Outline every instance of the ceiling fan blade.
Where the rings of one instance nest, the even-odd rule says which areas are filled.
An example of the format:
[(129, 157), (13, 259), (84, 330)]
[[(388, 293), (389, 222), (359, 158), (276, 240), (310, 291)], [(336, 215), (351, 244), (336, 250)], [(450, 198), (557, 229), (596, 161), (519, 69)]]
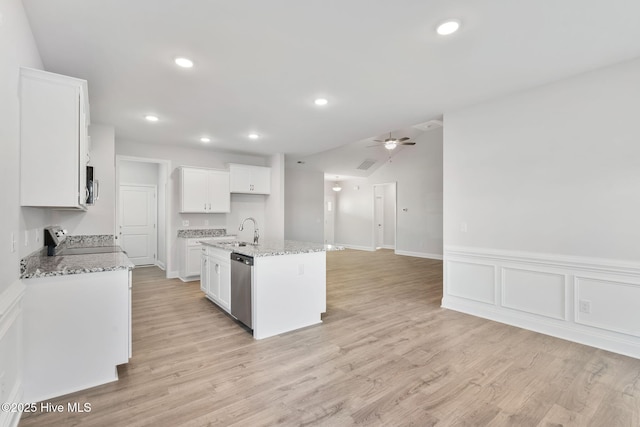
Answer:
[(402, 145), (414, 145), (417, 143), (413, 142), (400, 142), (397, 144)]
[(386, 141), (378, 140), (372, 140), (376, 142), (381, 142), (381, 143)]
[(370, 145), (366, 146), (366, 148), (375, 147), (379, 147), (382, 145), (378, 144), (373, 144), (375, 145)]
[(407, 137), (405, 137), (398, 139), (399, 142), (403, 142), (408, 140), (411, 138)]

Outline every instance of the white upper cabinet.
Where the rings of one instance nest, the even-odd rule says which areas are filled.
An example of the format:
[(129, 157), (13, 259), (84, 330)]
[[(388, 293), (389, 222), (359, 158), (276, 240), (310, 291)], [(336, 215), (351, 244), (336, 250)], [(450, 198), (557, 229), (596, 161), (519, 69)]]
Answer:
[(270, 194), (271, 186), (271, 168), (258, 166), (235, 164), (229, 164), (231, 193), (264, 194)]
[(87, 81), (34, 69), (21, 68), (20, 93), (20, 206), (31, 206), (67, 209), (86, 209), (86, 169), (88, 145), (89, 107)]
[(229, 171), (188, 167), (180, 167), (181, 183), (180, 182), (181, 203), (180, 213), (230, 213)]

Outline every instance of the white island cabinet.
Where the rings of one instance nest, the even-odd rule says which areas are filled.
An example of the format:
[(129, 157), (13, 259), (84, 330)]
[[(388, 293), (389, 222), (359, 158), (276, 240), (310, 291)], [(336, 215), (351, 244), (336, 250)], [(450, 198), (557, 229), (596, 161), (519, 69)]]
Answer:
[(30, 68), (21, 68), (20, 95), (20, 206), (49, 207), (63, 209), (86, 209), (87, 188), (86, 183), (86, 167), (87, 163), (89, 112), (87, 81)]
[(254, 264), (252, 290), (252, 303), (253, 337), (257, 339), (261, 339), (309, 326), (322, 323), (321, 314), (326, 312), (326, 252), (318, 252), (259, 257), (254, 258)]
[(208, 298), (233, 316), (234, 312), (234, 301), (226, 299), (233, 291), (232, 263), (238, 262), (230, 259), (231, 252), (235, 252), (253, 258), (251, 293), (251, 327), (254, 339), (261, 339), (320, 323), (322, 313), (326, 312), (326, 250), (340, 249), (313, 243), (288, 241), (270, 242), (255, 245), (247, 244), (239, 247), (233, 242), (225, 242), (203, 241), (201, 288)]
[(201, 264), (201, 290), (205, 293), (206, 297), (226, 311), (230, 313), (231, 282), (230, 273), (230, 252), (221, 249), (205, 245), (202, 247)]

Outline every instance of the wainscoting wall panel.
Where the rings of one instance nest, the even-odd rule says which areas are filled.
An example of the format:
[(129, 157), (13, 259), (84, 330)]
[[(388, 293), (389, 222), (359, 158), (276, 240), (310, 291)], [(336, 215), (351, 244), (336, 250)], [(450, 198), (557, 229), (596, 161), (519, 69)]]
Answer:
[(451, 295), (462, 297), (472, 300), (485, 303), (494, 304), (496, 300), (496, 277), (494, 265), (485, 265), (473, 262), (449, 261), (447, 264), (447, 270), (451, 277), (450, 286), (448, 290)]
[[(22, 299), (24, 293), (24, 286), (20, 281), (16, 281), (0, 295), (0, 403), (9, 404), (21, 402), (23, 397), (22, 374)], [(10, 410), (2, 410), (0, 414), (0, 426), (14, 427), (18, 425), (21, 413)]]
[(486, 318), (626, 355), (640, 359), (640, 274), (640, 263), (629, 263), (611, 260), (473, 248), (444, 247), (444, 287), (442, 307)]
[(567, 287), (566, 282), (566, 275), (562, 274), (514, 268), (502, 268), (502, 306), (534, 314), (562, 320), (566, 320), (566, 311), (565, 296)]
[[(577, 323), (640, 337), (640, 285), (627, 282), (619, 282), (583, 276), (575, 276), (576, 311), (575, 319)], [(586, 304), (590, 310), (580, 310), (581, 303)]]

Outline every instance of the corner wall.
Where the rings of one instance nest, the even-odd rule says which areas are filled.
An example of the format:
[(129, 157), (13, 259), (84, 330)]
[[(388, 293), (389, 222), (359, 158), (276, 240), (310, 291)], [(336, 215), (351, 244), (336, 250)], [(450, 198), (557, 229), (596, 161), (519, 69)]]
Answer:
[(640, 100), (640, 60), (634, 60), (446, 114), (444, 146), (444, 202), (445, 276), (443, 306), (640, 358), (640, 312), (632, 301), (640, 301), (640, 167), (640, 129), (637, 125)]
[(309, 171), (290, 168), (286, 169), (285, 194), (286, 199), (285, 208), (285, 239), (320, 243), (324, 242), (324, 174), (319, 171)]

